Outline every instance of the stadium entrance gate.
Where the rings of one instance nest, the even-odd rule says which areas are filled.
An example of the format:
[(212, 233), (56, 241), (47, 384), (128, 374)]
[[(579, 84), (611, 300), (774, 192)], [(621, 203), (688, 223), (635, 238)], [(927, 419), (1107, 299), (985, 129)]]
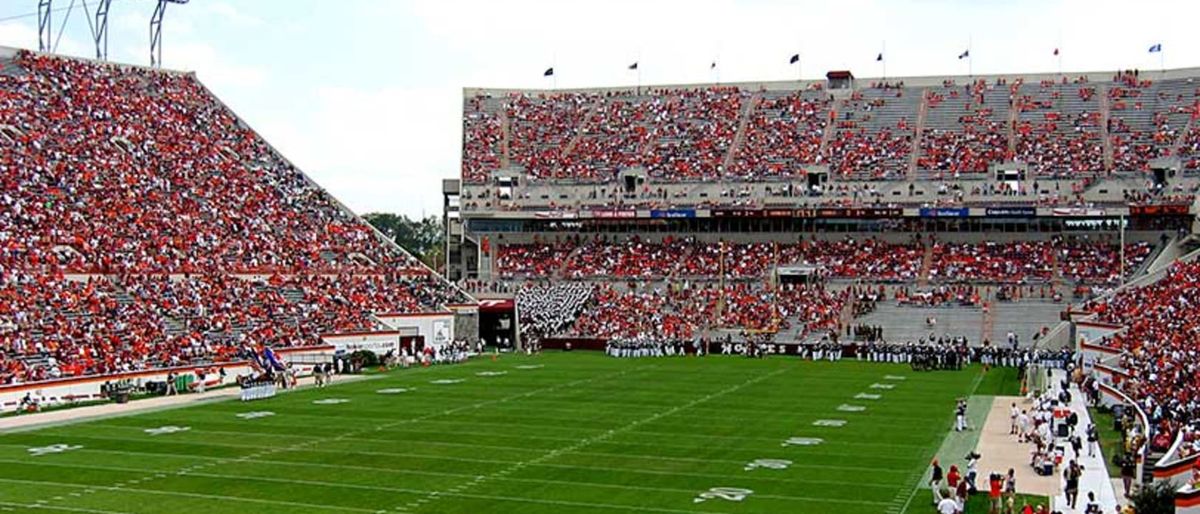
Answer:
[(489, 344), (506, 348), (513, 348), (517, 341), (515, 303), (514, 299), (490, 299), (479, 301), (479, 336)]

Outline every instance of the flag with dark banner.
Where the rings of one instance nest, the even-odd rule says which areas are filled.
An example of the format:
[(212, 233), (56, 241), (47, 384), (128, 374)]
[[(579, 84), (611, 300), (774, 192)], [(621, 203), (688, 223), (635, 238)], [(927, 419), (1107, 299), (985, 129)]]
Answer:
[(789, 58), (789, 64), (795, 64), (799, 61), (800, 57), (799, 54), (795, 54)]
[(1056, 47), (1053, 51), (1053, 55), (1056, 56), (1057, 56), (1060, 54), (1060, 50), (1057, 48)]
[(1149, 53), (1157, 53), (1162, 51), (1162, 43), (1158, 43), (1153, 45), (1149, 48)]
[(710, 69), (715, 69), (717, 66), (717, 64), (714, 60), (710, 65)]
[(876, 60), (877, 62), (882, 61), (883, 61), (883, 54), (881, 53), (880, 52), (877, 56)]
[(548, 68), (544, 71), (543, 76), (547, 77), (555, 75), (554, 74), (554, 68), (552, 67)]
[(965, 51), (958, 55), (958, 59), (963, 59), (968, 58), (970, 57), (969, 52), (969, 50), (965, 50)]
[(630, 70), (637, 70), (638, 68), (638, 62), (635, 62), (628, 66), (629, 71)]

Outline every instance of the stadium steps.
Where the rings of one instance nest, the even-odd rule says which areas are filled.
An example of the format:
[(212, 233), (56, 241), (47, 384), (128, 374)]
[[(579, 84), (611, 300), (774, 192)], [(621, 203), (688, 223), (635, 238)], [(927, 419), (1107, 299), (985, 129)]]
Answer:
[(994, 333), (995, 321), (994, 303), (991, 296), (985, 294), (982, 300), (983, 308), (981, 314), (979, 342), (987, 341), (995, 343)]
[[(1008, 160), (1012, 160), (1012, 156), (1015, 156), (1017, 143), (1017, 131), (1015, 130), (1018, 120), (1019, 109), (1010, 102), (1007, 118), (1007, 152), (1010, 157)], [(1016, 95), (1012, 93), (1010, 88), (1009, 99), (1015, 99)]]
[(826, 156), (829, 144), (834, 138), (838, 130), (838, 124), (835, 117), (830, 117), (836, 108), (836, 104), (830, 103), (826, 108), (827, 123), (818, 148), (817, 156)]
[(1102, 85), (1097, 85), (1097, 94), (1099, 98), (1101, 118), (1100, 123), (1100, 129), (1104, 144), (1104, 165), (1106, 170), (1112, 170), (1114, 163), (1114, 154), (1112, 142), (1109, 131), (1109, 122), (1111, 118), (1111, 107), (1108, 96), (1108, 89)]
[(921, 151), (921, 142), (925, 126), (929, 113), (929, 96), (930, 90), (927, 88), (921, 90), (921, 98), (917, 113), (915, 130), (912, 139), (912, 147), (910, 152), (906, 175), (907, 180), (912, 181), (916, 179), (917, 166)]
[(920, 272), (918, 276), (917, 283), (918, 286), (923, 287), (928, 286), (929, 282), (929, 277), (933, 261), (933, 252), (934, 244), (930, 243), (931, 244), (925, 245), (922, 260)]
[(740, 114), (736, 131), (733, 139), (722, 162), (722, 169), (727, 171), (732, 169), (732, 164), (737, 151), (742, 145), (745, 139), (746, 129), (763, 98), (763, 94), (760, 92), (753, 94), (745, 104)]
[(580, 255), (584, 249), (584, 245), (576, 245), (562, 260), (562, 261), (559, 265), (548, 278), (560, 278), (565, 276), (565, 271), (569, 263), (570, 263)]
[(603, 105), (602, 97), (596, 97), (591, 103), (580, 119), (579, 123), (573, 130), (574, 133), (562, 150), (560, 156), (565, 159), (572, 153), (583, 137), (585, 133), (584, 126), (587, 120), (591, 119), (595, 114)]
[(496, 115), (498, 116), (501, 124), (500, 133), (500, 168), (507, 169), (511, 166), (510, 151), (511, 126), (506, 109), (499, 109)]

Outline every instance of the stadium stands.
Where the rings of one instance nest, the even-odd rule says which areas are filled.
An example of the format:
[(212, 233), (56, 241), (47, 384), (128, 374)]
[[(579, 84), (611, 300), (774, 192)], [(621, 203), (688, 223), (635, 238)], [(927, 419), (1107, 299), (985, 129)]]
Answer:
[(1120, 366), (1131, 376), (1119, 384), (1127, 394), (1141, 402), (1143, 409), (1165, 437), (1150, 442), (1159, 452), (1170, 444), (1175, 431), (1200, 419), (1200, 399), (1196, 395), (1200, 388), (1200, 377), (1195, 371), (1200, 364), (1195, 347), (1200, 324), (1194, 314), (1200, 302), (1200, 263), (1175, 263), (1162, 278), (1151, 284), (1124, 290), (1107, 300), (1095, 302), (1087, 306), (1100, 320), (1125, 326), (1124, 330), (1104, 340), (1103, 344), (1122, 350)]
[(819, 82), (803, 86), (710, 86), (688, 89), (538, 93), (522, 92), (496, 96), (484, 91), (464, 98), (463, 179), (469, 184), (485, 183), (492, 172), (503, 169), (504, 147), (512, 157), (511, 167), (538, 181), (614, 183), (620, 170), (644, 170), (661, 183), (714, 179), (781, 179), (803, 176), (810, 167), (824, 167), (845, 179), (901, 180), (916, 172), (942, 177), (980, 176), (994, 164), (1016, 162), (1041, 177), (1070, 178), (1116, 172), (1146, 172), (1154, 159), (1179, 154), (1189, 170), (1197, 169), (1197, 115), (1200, 93), (1190, 77), (1153, 80), (1132, 71), (1115, 74), (1109, 81), (1097, 76), (977, 79), (964, 85), (947, 78), (940, 86), (875, 83), (840, 92), (825, 90)]
[[(318, 342), (320, 333), (373, 329), (372, 312), (433, 312), (469, 299), (361, 221), (277, 154), (191, 75), (93, 63), (19, 51), (0, 77), (0, 168), (4, 194), (0, 196), (0, 291), (6, 299), (0, 318), (0, 383), (79, 375), (226, 358), (240, 344), (300, 345)], [(478, 173), (495, 164), (495, 120), (481, 119)]]

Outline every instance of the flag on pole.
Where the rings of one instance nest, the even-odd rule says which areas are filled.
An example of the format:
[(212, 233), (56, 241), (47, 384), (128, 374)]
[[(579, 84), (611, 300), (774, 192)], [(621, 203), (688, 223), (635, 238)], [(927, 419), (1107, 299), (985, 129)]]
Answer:
[(1056, 47), (1053, 51), (1053, 55), (1056, 56), (1058, 56), (1060, 52), (1061, 51), (1057, 48)]
[(963, 59), (968, 58), (970, 57), (969, 52), (969, 50), (965, 50), (965, 51), (958, 55), (958, 59)]
[(795, 64), (799, 62), (800, 58), (799, 54), (795, 54), (791, 56), (789, 60), (789, 64)]
[(878, 62), (883, 61), (883, 54), (881, 53), (880, 52), (877, 56), (877, 57), (875, 60)]
[(554, 68), (552, 67), (548, 68), (544, 71), (543, 76), (547, 77), (555, 75), (554, 74)]
[(1149, 48), (1149, 53), (1157, 53), (1162, 51), (1162, 44), (1160, 43), (1156, 43)]
[(638, 68), (638, 62), (635, 62), (628, 66), (629, 71), (630, 70), (637, 70)]
[(713, 61), (710, 65), (710, 69), (714, 69), (718, 66), (717, 65), (716, 61)]

